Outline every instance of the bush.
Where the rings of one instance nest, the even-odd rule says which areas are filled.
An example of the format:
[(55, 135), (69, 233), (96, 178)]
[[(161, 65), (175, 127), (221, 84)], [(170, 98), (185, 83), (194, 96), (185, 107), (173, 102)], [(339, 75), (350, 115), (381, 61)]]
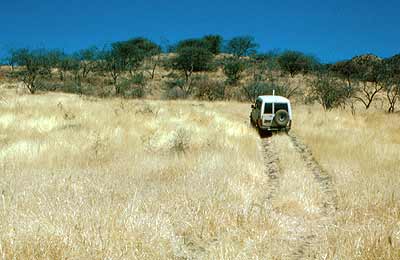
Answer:
[(76, 83), (77, 82), (71, 81), (65, 81), (63, 84), (61, 89), (60, 90), (67, 93), (79, 94), (83, 94), (83, 90), (81, 85)]
[(121, 93), (124, 97), (128, 97), (139, 98), (144, 96), (145, 94), (145, 90), (144, 88), (146, 84), (146, 80), (142, 72), (137, 74), (133, 75), (130, 79), (122, 81), (122, 82), (117, 85), (118, 93)]
[(202, 76), (195, 79), (194, 80), (192, 84), (194, 85), (193, 88), (196, 92), (196, 97), (203, 100), (215, 101), (216, 100), (221, 100), (225, 98), (225, 85), (223, 82), (216, 80), (212, 80), (210, 79), (206, 76)]
[(252, 101), (254, 101), (258, 96), (263, 95), (272, 95), (274, 90), (276, 95), (279, 95), (288, 97), (289, 89), (288, 87), (281, 85), (278, 84), (274, 82), (260, 82), (254, 81), (245, 85), (242, 89), (245, 96), (247, 100)]
[(176, 51), (177, 53), (182, 51), (183, 49), (188, 48), (202, 48), (207, 49), (207, 46), (205, 42), (200, 39), (187, 39), (179, 42), (178, 43), (176, 47)]
[(181, 79), (173, 79), (166, 82), (164, 88), (164, 98), (169, 99), (178, 99), (185, 98), (186, 96), (184, 91), (183, 90), (185, 83), (185, 81)]
[(179, 128), (175, 133), (171, 145), (171, 149), (173, 152), (180, 153), (184, 153), (189, 149), (190, 139), (190, 133), (186, 130), (183, 128)]
[(45, 80), (37, 80), (36, 86), (36, 90), (45, 91), (45, 92), (50, 91), (55, 91), (59, 89), (62, 89), (64, 85), (64, 83), (58, 82), (53, 82)]
[(270, 52), (262, 54), (259, 54), (252, 56), (250, 61), (251, 63), (251, 69), (253, 73), (253, 79), (256, 81), (264, 81), (273, 78), (273, 71), (278, 71), (279, 69), (279, 65), (277, 59), (277, 53), (272, 51)]
[(237, 83), (240, 79), (241, 78), (241, 74), (245, 71), (246, 67), (246, 66), (245, 62), (237, 58), (229, 58), (225, 60), (223, 67), (224, 74), (225, 74), (227, 78), (226, 83), (229, 85), (233, 85)]
[(207, 35), (202, 38), (198, 39), (189, 39), (180, 41), (176, 46), (176, 52), (180, 52), (183, 49), (188, 47), (201, 48), (208, 50), (210, 52), (215, 55), (220, 53), (222, 42), (222, 37), (219, 35)]
[(78, 94), (83, 94), (83, 90), (82, 86), (74, 81), (67, 80), (63, 82), (57, 82), (42, 80), (38, 80), (36, 86), (37, 84), (37, 90), (46, 91), (59, 91), (67, 93)]

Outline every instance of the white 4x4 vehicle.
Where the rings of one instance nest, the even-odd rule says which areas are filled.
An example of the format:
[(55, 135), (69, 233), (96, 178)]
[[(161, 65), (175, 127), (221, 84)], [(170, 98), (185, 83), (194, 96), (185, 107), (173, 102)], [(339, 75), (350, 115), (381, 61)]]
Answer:
[(252, 110), (250, 116), (250, 123), (259, 129), (260, 133), (265, 132), (277, 131), (282, 130), (287, 132), (291, 129), (292, 115), (291, 106), (290, 101), (286, 98), (279, 96), (271, 96), (267, 95), (257, 97), (255, 104), (251, 105)]

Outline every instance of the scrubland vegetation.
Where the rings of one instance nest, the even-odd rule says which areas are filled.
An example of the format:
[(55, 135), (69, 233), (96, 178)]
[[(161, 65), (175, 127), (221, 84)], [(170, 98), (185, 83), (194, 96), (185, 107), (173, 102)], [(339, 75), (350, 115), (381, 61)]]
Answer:
[[(372, 54), (360, 55), (351, 59), (330, 64), (320, 63), (316, 57), (295, 51), (260, 53), (256, 52), (259, 46), (251, 36), (239, 36), (224, 42), (220, 35), (208, 35), (201, 38), (183, 40), (175, 44), (160, 46), (145, 38), (134, 38), (124, 41), (115, 42), (101, 49), (92, 47), (70, 54), (58, 50), (36, 49), (12, 49), (4, 62), (10, 66), (4, 77), (11, 79), (15, 79), (23, 83), (32, 95), (38, 91), (58, 91), (103, 97), (118, 96), (129, 98), (137, 98), (148, 97), (170, 99), (196, 98), (206, 100), (234, 99), (240, 101), (251, 101), (259, 94), (271, 94), (274, 88), (279, 95), (290, 97), (298, 96), (305, 102), (319, 102), (326, 111), (336, 107), (346, 107), (354, 108), (354, 103), (361, 103), (368, 109), (380, 93), (386, 97), (387, 112), (395, 112), (400, 93), (400, 55), (382, 59)], [(294, 80), (298, 75), (300, 80)]]
[[(140, 38), (115, 43), (105, 49), (89, 48), (70, 55), (56, 50), (17, 49), (10, 51), (8, 65), (0, 69), (0, 257), (6, 259), (308, 259), (400, 259), (400, 199), (398, 175), (400, 171), (400, 123), (396, 105), (400, 94), (400, 55), (384, 59), (369, 54), (332, 64), (322, 64), (314, 57), (295, 51), (262, 54), (257, 52), (258, 45), (251, 36), (236, 37), (224, 44), (220, 35), (210, 35), (199, 39), (185, 40), (170, 46), (160, 46), (146, 39)], [(262, 140), (249, 123), (250, 102), (259, 94), (270, 94), (274, 91), (293, 100), (294, 120), (291, 135), (276, 135)], [(315, 169), (319, 166), (330, 177), (329, 188), (332, 194), (326, 192), (322, 178), (315, 177)], [(293, 135), (309, 147), (315, 162), (293, 143)], [(273, 178), (269, 174), (265, 155), (272, 157), (279, 170)]]

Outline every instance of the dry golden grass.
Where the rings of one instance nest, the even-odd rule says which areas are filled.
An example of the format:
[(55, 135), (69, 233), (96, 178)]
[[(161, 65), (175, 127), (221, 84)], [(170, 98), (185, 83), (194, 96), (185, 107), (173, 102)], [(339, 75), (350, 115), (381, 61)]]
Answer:
[[(311, 147), (316, 157), (333, 178), (338, 197), (338, 210), (327, 215), (323, 206), (326, 195), (288, 136), (278, 135), (270, 139), (272, 149), (276, 151), (280, 168), (275, 195), (269, 200), (267, 194), (271, 184), (265, 172), (262, 143), (256, 132), (248, 126), (249, 105), (235, 102), (157, 101), (85, 98), (67, 94), (17, 95), (13, 91), (2, 89), (0, 107), (0, 258), (7, 259), (282, 259), (294, 258), (349, 259), (399, 258), (400, 239), (398, 182), (400, 141), (398, 115), (388, 116), (378, 112), (359, 115), (354, 119), (346, 112), (336, 111), (325, 113), (314, 107), (295, 107), (294, 133)], [(385, 121), (389, 118), (393, 121), (389, 124)]]
[(400, 114), (386, 114), (381, 111), (363, 111), (353, 116), (347, 111), (336, 110), (324, 113), (318, 106), (310, 107), (303, 106), (296, 108), (294, 132), (311, 147), (314, 155), (321, 164), (333, 177), (338, 196), (338, 210), (335, 217), (336, 227), (328, 232), (329, 246), (329, 255), (334, 255), (339, 259), (400, 259), (400, 181), (399, 177), (400, 169)]
[(154, 101), (97, 100), (81, 98), (71, 95), (47, 94), (34, 96), (7, 96), (7, 102), (2, 102), (0, 119), (1, 139), (0, 165), (2, 174), (0, 182), (0, 255), (7, 259), (43, 258), (48, 259), (66, 258), (85, 259), (101, 258), (156, 259), (188, 257), (229, 259), (254, 255), (254, 247), (263, 242), (260, 238), (270, 224), (263, 214), (252, 214), (251, 220), (246, 218), (254, 202), (262, 200), (264, 179), (262, 156), (257, 144), (259, 140), (255, 132), (243, 121), (246, 105), (235, 103), (166, 102)]

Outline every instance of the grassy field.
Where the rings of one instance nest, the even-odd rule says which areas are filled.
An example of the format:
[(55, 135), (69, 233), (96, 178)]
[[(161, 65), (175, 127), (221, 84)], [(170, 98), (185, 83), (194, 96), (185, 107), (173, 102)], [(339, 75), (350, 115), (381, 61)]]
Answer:
[(338, 255), (342, 259), (350, 258), (365, 259), (400, 259), (400, 253), (400, 119), (400, 114), (385, 114), (380, 111), (370, 111), (366, 112), (362, 110), (353, 117), (349, 111), (336, 110), (323, 113), (316, 107), (300, 107), (296, 112), (295, 126), (303, 126), (296, 127), (294, 131), (311, 149), (315, 157), (334, 179), (338, 195), (338, 201), (339, 209), (336, 215), (336, 227), (328, 234), (330, 242), (329, 253)]
[(277, 154), (280, 172), (276, 195), (271, 199), (266, 198), (271, 184), (265, 172), (263, 142), (248, 123), (249, 104), (232, 102), (162, 101), (112, 99), (97, 99), (64, 94), (16, 95), (14, 91), (2, 90), (0, 105), (0, 258), (7, 259), (283, 259), (292, 258), (348, 259), (398, 259), (400, 255), (400, 194), (399, 190), (400, 154), (400, 126), (399, 115), (386, 115), (381, 112), (359, 113), (355, 118), (349, 113), (337, 110), (325, 113), (317, 106), (295, 106), (294, 134), (310, 147), (315, 157), (332, 178), (338, 201), (338, 209), (327, 216), (322, 210), (325, 195), (309, 172), (307, 164), (295, 150), (289, 136), (281, 135), (272, 137), (270, 146)]

